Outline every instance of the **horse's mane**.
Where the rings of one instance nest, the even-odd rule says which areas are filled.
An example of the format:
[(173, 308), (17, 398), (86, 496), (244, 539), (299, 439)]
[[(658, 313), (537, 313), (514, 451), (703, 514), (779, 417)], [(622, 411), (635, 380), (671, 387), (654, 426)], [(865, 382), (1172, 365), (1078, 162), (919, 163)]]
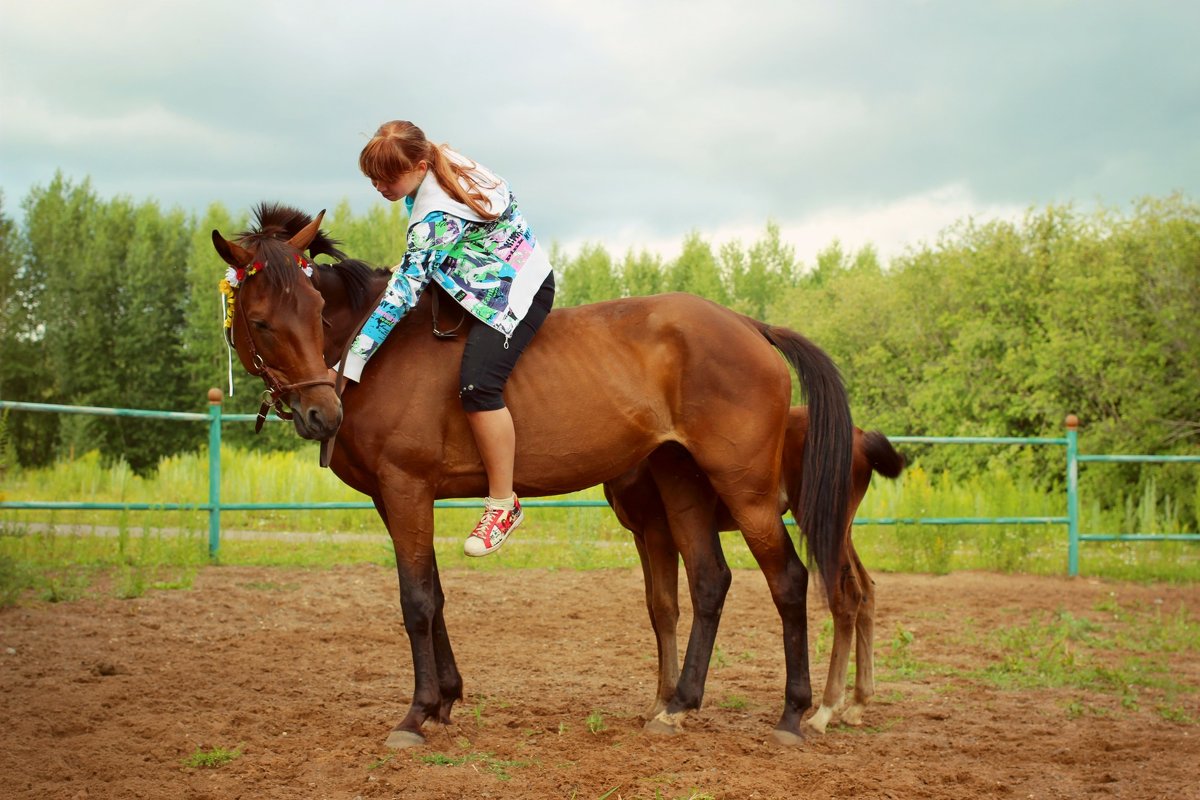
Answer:
[[(271, 239), (287, 241), (313, 221), (313, 217), (304, 212), (293, 207), (278, 203), (262, 202), (254, 209), (255, 227), (238, 235), (240, 243), (256, 245), (262, 241)], [(309, 256), (326, 255), (340, 261), (348, 257), (336, 246), (342, 243), (320, 230), (316, 235), (308, 248)]]
[(323, 281), (326, 276), (335, 276), (343, 282), (351, 309), (357, 311), (365, 309), (367, 304), (377, 299), (378, 292), (372, 288), (372, 283), (375, 278), (390, 277), (391, 273), (386, 269), (378, 268), (356, 259), (345, 259), (332, 264), (317, 264)]
[[(296, 208), (279, 203), (262, 202), (254, 210), (255, 227), (238, 235), (239, 244), (252, 249), (266, 266), (265, 272), (271, 285), (281, 289), (298, 281), (299, 270), (294, 269), (285, 243), (313, 221), (312, 216)], [(381, 274), (391, 274), (386, 270), (374, 267), (360, 260), (348, 258), (338, 247), (341, 242), (320, 229), (308, 247), (308, 256), (326, 255), (336, 260), (333, 264), (316, 264), (322, 275), (334, 275), (343, 282), (352, 309), (359, 310), (376, 297), (370, 287), (372, 280)]]

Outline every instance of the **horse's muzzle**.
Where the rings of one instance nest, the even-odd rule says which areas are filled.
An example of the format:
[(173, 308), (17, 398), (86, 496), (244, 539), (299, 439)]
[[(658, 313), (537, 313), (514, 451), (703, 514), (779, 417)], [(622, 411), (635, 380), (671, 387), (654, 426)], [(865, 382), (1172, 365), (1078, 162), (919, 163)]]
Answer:
[[(301, 402), (298, 407), (294, 407), (293, 423), (299, 436), (307, 440), (323, 441), (332, 437), (337, 433), (343, 418), (342, 403), (330, 390), (331, 399), (326, 402)], [(321, 391), (321, 395), (327, 394)]]

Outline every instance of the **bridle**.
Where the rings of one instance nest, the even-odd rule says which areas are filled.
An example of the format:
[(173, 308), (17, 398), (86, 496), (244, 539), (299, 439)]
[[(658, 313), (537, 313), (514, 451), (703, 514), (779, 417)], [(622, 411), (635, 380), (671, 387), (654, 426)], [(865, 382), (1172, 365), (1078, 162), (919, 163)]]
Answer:
[[(334, 381), (325, 376), (287, 383), (283, 382), (284, 375), (277, 369), (267, 364), (256, 348), (250, 326), (243, 309), (241, 314), (234, 314), (241, 318), (253, 371), (249, 370), (250, 374), (261, 378), (266, 387), (262, 394), (262, 402), (256, 418), (255, 433), (260, 432), (270, 410), (273, 409), (278, 417), (285, 420), (293, 420), (294, 414), (284, 402), (284, 396), (297, 389), (323, 385), (336, 389)], [(228, 344), (235, 348), (231, 330)], [(322, 318), (325, 325), (330, 324)]]

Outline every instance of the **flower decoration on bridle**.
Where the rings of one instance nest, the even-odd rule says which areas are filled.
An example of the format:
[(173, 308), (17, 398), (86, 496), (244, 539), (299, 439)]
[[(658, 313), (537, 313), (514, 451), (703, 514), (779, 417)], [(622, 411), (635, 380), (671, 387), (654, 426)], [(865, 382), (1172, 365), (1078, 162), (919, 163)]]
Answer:
[[(247, 278), (263, 270), (265, 266), (264, 262), (256, 261), (248, 265), (239, 267), (228, 267), (225, 276), (219, 283), (219, 288), (224, 300), (224, 326), (226, 330), (231, 328), (234, 315), (236, 291)], [(307, 277), (311, 278), (313, 274), (313, 264), (297, 253), (294, 257), (296, 264)]]

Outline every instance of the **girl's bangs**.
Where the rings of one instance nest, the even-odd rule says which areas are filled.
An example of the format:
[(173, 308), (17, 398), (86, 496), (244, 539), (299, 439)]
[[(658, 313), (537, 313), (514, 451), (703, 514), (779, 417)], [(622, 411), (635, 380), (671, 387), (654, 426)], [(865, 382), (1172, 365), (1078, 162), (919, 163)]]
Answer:
[(363, 150), (360, 156), (360, 168), (364, 175), (374, 181), (393, 181), (411, 169), (411, 165), (395, 145), (382, 138), (376, 138), (369, 142)]

